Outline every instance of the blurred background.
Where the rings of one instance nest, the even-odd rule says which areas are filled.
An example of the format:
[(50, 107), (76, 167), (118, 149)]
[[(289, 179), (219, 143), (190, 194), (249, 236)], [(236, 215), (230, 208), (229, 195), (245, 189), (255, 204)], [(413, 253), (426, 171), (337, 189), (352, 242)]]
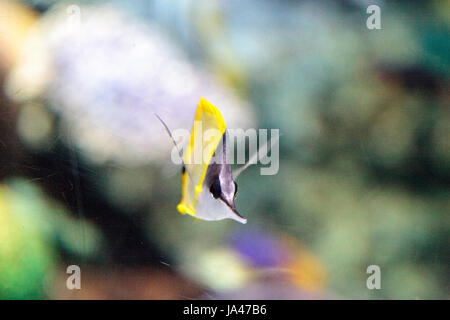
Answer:
[[(151, 0), (113, 1), (0, 0), (0, 299), (441, 299), (449, 299), (450, 227), (450, 90), (450, 2), (443, 0), (414, 1), (336, 0), (323, 1)], [(171, 142), (153, 113), (158, 113), (171, 128), (190, 127), (201, 95), (220, 107), (229, 128), (280, 128), (280, 172), (274, 176), (260, 176), (258, 166), (252, 166), (239, 177), (238, 209), (249, 220), (245, 226), (230, 220), (203, 222), (176, 212), (181, 193), (180, 168), (170, 162)], [(372, 3), (381, 6), (381, 30), (368, 30), (366, 8)], [(368, 265), (381, 267), (381, 290), (369, 290), (366, 285)], [(67, 290), (68, 265), (81, 267), (81, 290)]]

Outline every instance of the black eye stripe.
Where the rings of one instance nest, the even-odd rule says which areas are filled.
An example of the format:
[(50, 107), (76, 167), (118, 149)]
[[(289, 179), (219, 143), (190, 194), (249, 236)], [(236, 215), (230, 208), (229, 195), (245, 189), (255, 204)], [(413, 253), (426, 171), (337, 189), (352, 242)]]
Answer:
[(221, 188), (219, 179), (217, 178), (216, 180), (215, 178), (211, 184), (210, 189), (209, 189), (211, 194), (212, 194), (215, 199), (219, 198), (221, 194)]

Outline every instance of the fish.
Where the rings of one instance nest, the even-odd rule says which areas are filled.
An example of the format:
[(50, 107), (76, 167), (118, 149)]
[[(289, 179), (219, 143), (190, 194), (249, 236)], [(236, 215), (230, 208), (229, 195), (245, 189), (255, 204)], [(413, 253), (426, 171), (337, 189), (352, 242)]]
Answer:
[[(182, 171), (182, 198), (177, 207), (178, 211), (183, 214), (188, 214), (200, 220), (214, 221), (226, 219), (231, 219), (244, 224), (248, 221), (236, 209), (235, 200), (238, 188), (233, 178), (230, 161), (228, 157), (226, 123), (219, 109), (206, 99), (202, 97), (197, 109), (188, 147), (185, 153)], [(195, 161), (195, 152), (201, 152), (201, 161)]]

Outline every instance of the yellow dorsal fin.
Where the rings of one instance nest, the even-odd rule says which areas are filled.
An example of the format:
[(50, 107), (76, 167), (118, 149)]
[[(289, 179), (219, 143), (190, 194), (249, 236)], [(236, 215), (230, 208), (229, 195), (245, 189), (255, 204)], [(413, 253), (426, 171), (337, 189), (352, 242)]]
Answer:
[(197, 205), (198, 195), (201, 193), (203, 184), (209, 164), (226, 130), (226, 125), (222, 115), (218, 109), (210, 102), (202, 97), (198, 106), (188, 148), (187, 148), (184, 159), (186, 166), (186, 170), (190, 173), (184, 172), (182, 176), (182, 199), (177, 208), (180, 213), (189, 214), (195, 216), (195, 209)]

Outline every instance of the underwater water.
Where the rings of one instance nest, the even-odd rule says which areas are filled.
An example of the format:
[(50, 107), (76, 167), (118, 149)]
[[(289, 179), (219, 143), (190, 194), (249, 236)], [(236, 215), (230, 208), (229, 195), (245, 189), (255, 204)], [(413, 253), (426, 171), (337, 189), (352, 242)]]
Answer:
[[(60, 2), (48, 0), (1, 1), (0, 6), (0, 299), (447, 299), (449, 295), (450, 176), (449, 39), (448, 1), (415, 1), (413, 5), (398, 1), (375, 1), (380, 12), (368, 10), (366, 1), (177, 1), (170, 4), (162, 0)], [(156, 114), (163, 120), (182, 149), (187, 151), (191, 138), (181, 139), (184, 132), (191, 132), (201, 96), (218, 108), (228, 130), (244, 134), (228, 142), (235, 171), (279, 134), (270, 151), (255, 161), (233, 181), (224, 172), (218, 189), (211, 189), (206, 167), (185, 166), (174, 162), (178, 152)], [(178, 213), (177, 206), (185, 195), (197, 210), (209, 210), (207, 216)], [(204, 221), (200, 217), (220, 218), (219, 210), (235, 210), (247, 220), (245, 225), (231, 219)], [(220, 118), (204, 113), (204, 127), (222, 128)], [(223, 200), (218, 195), (232, 196), (235, 207)], [(196, 181), (184, 189), (183, 178)], [(195, 197), (204, 181), (198, 205)], [(215, 145), (209, 156), (221, 149)]]

